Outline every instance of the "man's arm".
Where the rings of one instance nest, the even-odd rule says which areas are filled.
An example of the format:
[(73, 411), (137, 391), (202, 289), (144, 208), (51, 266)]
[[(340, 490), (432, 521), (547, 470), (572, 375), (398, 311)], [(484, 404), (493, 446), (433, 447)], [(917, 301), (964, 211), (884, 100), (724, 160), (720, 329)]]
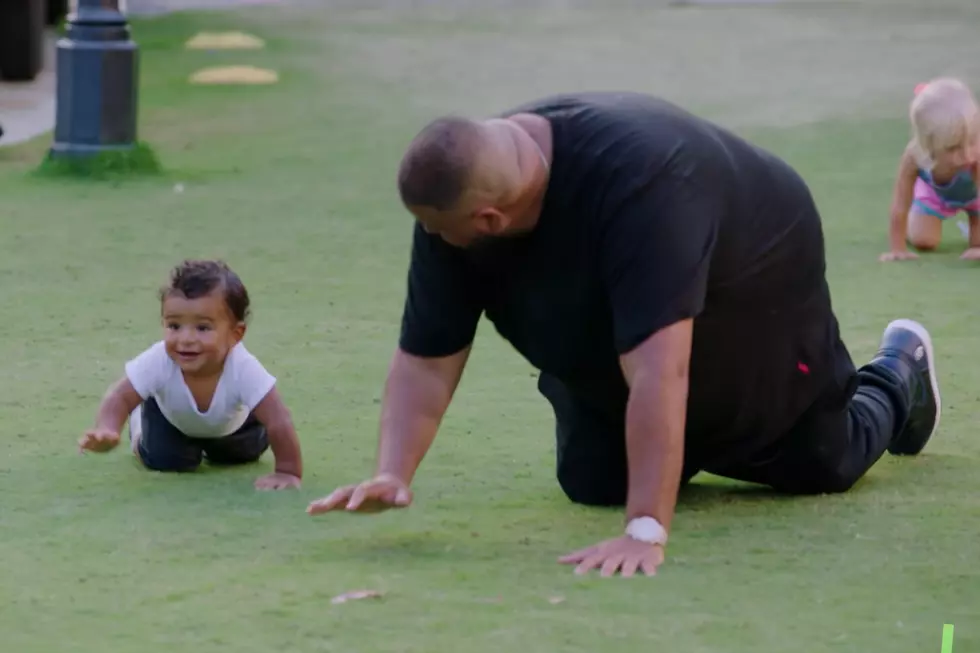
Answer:
[(463, 253), (416, 225), (399, 343), (389, 368), (382, 401), (376, 472), (374, 477), (360, 484), (341, 487), (325, 498), (312, 502), (306, 511), (311, 515), (342, 509), (354, 512), (376, 512), (394, 507), (405, 507), (411, 503), (411, 493), (408, 487), (432, 442), (462, 375), (482, 311), (477, 289), (470, 278)]
[(360, 484), (340, 487), (329, 495), (310, 504), (307, 513), (313, 515), (339, 510), (367, 513), (383, 511), (395, 507), (405, 507), (411, 503), (410, 484), (421, 462), (431, 445), (460, 378), (469, 353), (469, 347), (450, 355), (438, 357), (422, 357), (410, 354), (399, 346), (394, 355), (385, 386), (379, 439), (377, 468), (374, 477)]
[(417, 223), (414, 228), (412, 254), (399, 342), (389, 368), (382, 401), (377, 468), (377, 475), (390, 474), (408, 485), (429, 448), (460, 380), (470, 351), (482, 310), (478, 297), (478, 290), (470, 276), (463, 251), (449, 245), (437, 235), (428, 233)]
[(450, 356), (427, 358), (411, 355), (399, 347), (394, 354), (385, 385), (382, 403), (376, 475), (392, 475), (409, 485), (433, 441), (461, 378), (470, 351), (468, 347)]
[(658, 331), (634, 349), (621, 357), (621, 365), (630, 390), (626, 414), (626, 439), (629, 481), (626, 514), (627, 521), (642, 516), (655, 517), (668, 532), (673, 517), (683, 469), (685, 428), (688, 388), (688, 374), (694, 321), (685, 319)]
[(730, 189), (739, 183), (732, 169), (712, 150), (695, 141), (688, 147), (678, 149), (665, 169), (620, 202), (610, 206), (605, 232), (600, 242), (604, 285), (608, 289), (614, 324), (614, 340), (623, 373), (630, 390), (626, 410), (626, 439), (629, 476), (626, 511), (627, 521), (640, 517), (653, 517), (667, 530), (672, 520), (683, 468), (688, 394), (688, 376), (692, 347), (693, 321), (704, 309), (711, 265), (722, 224), (731, 209)]
[[(697, 139), (689, 144), (652, 143), (649, 152), (670, 151), (672, 156), (660, 171), (653, 167), (647, 182), (630, 184), (625, 197), (613, 202), (604, 213), (603, 229), (599, 237), (600, 273), (612, 307), (614, 343), (629, 390), (625, 419), (628, 484), (625, 515), (628, 525), (626, 534), (558, 558), (563, 563), (576, 565), (576, 574), (599, 568), (604, 577), (619, 572), (627, 578), (639, 570), (650, 576), (664, 560), (663, 533), (648, 521), (655, 520), (665, 532), (670, 530), (683, 471), (693, 320), (704, 310), (710, 269), (723, 221), (731, 207), (730, 190), (738, 184), (731, 166), (710, 147)], [(644, 169), (642, 160), (635, 168)]]

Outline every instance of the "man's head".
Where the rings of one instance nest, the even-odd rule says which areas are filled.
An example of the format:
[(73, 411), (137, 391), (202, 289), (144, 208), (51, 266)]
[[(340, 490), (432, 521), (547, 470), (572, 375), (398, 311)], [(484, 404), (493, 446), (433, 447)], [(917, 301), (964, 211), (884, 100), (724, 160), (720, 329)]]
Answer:
[(402, 202), (428, 232), (437, 234), (452, 245), (466, 247), (488, 237), (508, 235), (527, 228), (530, 215), (546, 184), (546, 167), (534, 139), (516, 122), (503, 119), (477, 121), (451, 116), (437, 119), (426, 126), (413, 140), (403, 158), (398, 173), (398, 187)]

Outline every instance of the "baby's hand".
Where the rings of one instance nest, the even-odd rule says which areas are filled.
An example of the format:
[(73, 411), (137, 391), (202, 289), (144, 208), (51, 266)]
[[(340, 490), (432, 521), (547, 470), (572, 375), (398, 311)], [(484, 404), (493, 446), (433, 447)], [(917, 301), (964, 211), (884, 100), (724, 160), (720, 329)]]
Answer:
[(120, 438), (119, 434), (107, 429), (98, 428), (87, 431), (78, 442), (80, 452), (88, 451), (101, 452), (107, 452), (112, 450), (119, 444)]
[(289, 473), (273, 473), (258, 478), (255, 482), (255, 487), (260, 490), (277, 490), (291, 488), (299, 488), (301, 485), (301, 479)]
[(884, 262), (907, 260), (913, 260), (918, 258), (917, 254), (908, 250), (895, 250), (883, 254), (879, 257), (879, 261)]

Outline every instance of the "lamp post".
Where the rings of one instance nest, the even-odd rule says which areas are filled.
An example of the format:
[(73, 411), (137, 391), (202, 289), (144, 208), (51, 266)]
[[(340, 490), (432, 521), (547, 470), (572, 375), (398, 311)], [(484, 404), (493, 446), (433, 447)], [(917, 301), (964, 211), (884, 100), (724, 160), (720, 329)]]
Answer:
[(130, 36), (130, 29), (117, 0), (71, 0), (65, 36), (57, 42), (56, 118), (53, 144), (50, 150), (51, 158), (88, 157), (105, 152), (131, 149), (136, 145), (138, 78), (138, 48)]

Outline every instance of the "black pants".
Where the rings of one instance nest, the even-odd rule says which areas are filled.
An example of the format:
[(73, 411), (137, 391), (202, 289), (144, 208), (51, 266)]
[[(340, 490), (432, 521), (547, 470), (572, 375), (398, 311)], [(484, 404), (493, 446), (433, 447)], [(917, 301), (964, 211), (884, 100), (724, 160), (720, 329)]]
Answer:
[[(750, 451), (745, 462), (728, 465), (701, 467), (698, 462), (704, 452), (698, 450), (699, 442), (686, 442), (682, 485), (701, 470), (732, 479), (765, 485), (781, 492), (796, 494), (838, 493), (848, 490), (874, 465), (906, 422), (910, 403), (909, 391), (895, 374), (888, 369), (870, 364), (856, 371), (840, 342), (843, 363), (851, 369), (851, 380), (842, 394), (838, 386), (816, 400), (787, 433), (763, 449)], [(625, 503), (627, 491), (627, 458), (625, 432), (625, 411), (616, 417), (574, 396), (562, 382), (543, 373), (539, 380), (539, 389), (551, 403), (556, 413), (557, 479), (570, 501), (587, 505), (620, 506)]]
[(252, 414), (236, 432), (222, 438), (194, 438), (185, 435), (165, 418), (155, 400), (151, 398), (142, 403), (142, 433), (137, 446), (137, 452), (143, 464), (151, 470), (163, 472), (190, 472), (198, 468), (205, 456), (210, 464), (220, 465), (235, 465), (256, 462), (269, 447), (265, 428)]

